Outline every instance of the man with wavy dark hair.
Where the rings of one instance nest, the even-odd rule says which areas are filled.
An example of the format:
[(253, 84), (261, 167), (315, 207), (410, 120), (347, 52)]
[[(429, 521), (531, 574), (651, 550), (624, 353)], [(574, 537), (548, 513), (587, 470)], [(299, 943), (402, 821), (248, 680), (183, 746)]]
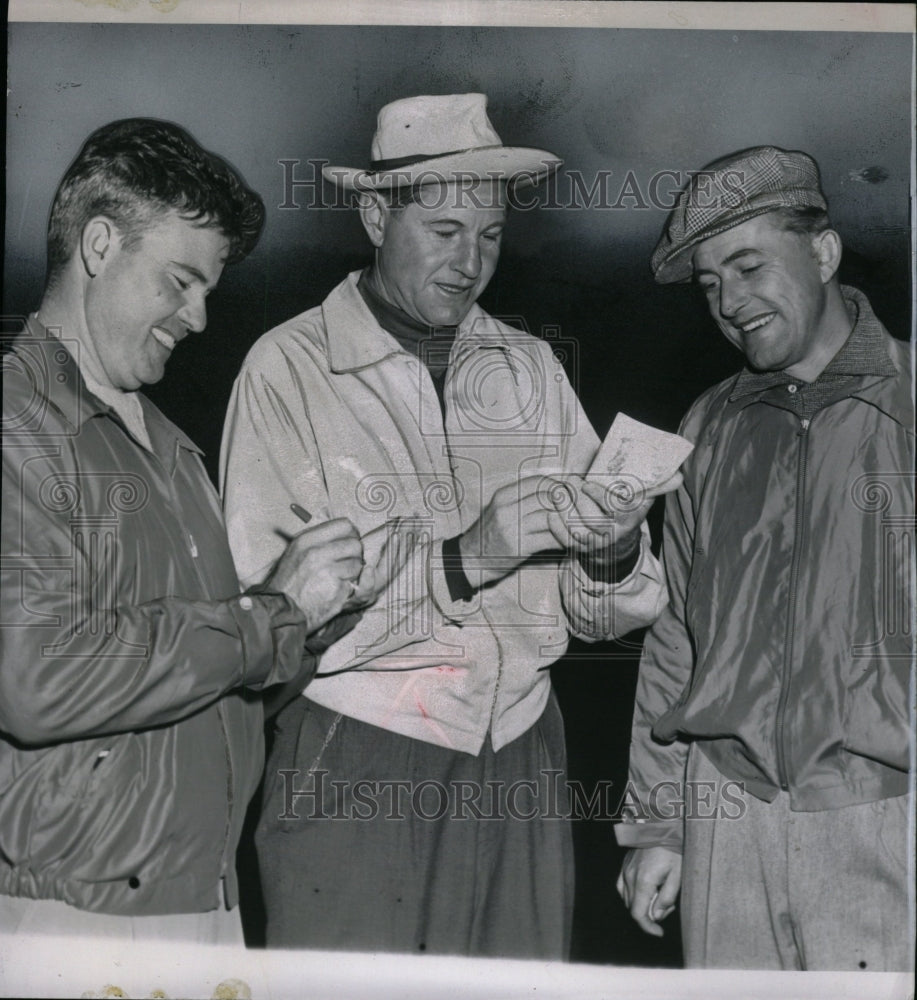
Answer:
[(234, 858), (245, 809), (260, 777), (263, 752), (259, 691), (272, 684), (308, 680), (321, 645), (354, 622), (352, 614), (330, 619), (368, 594), (356, 586), (363, 555), (355, 529), (343, 518), (302, 533), (281, 551), (263, 586), (240, 595), (217, 498), (193, 443), (136, 389), (159, 380), (176, 344), (206, 326), (205, 296), (217, 285), (225, 263), (242, 259), (256, 244), (263, 222), (263, 202), (224, 161), (204, 150), (184, 130), (165, 122), (135, 118), (106, 125), (91, 135), (61, 181), (50, 216), (48, 283), (40, 305), (3, 360), (2, 641), (0, 667), (0, 931), (63, 933), (241, 942)]

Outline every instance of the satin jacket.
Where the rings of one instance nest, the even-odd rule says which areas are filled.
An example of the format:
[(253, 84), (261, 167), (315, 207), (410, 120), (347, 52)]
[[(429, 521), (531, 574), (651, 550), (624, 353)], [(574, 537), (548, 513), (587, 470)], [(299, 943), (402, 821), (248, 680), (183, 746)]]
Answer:
[(854, 333), (879, 361), (839, 386), (809, 419), (801, 419), (788, 404), (795, 387), (785, 384), (744, 392), (741, 377), (732, 377), (702, 395), (686, 416), (681, 433), (697, 444), (684, 467), (684, 484), (667, 505), (663, 555), (672, 602), (648, 635), (640, 668), (630, 761), (631, 821), (615, 828), (621, 844), (679, 846), (682, 827), (670, 802), (653, 813), (653, 791), (672, 781), (681, 789), (689, 743), (693, 741), (725, 777), (744, 784), (745, 791), (769, 802), (783, 788), (794, 811), (829, 809), (907, 793), (911, 744), (910, 686), (914, 660), (914, 456), (913, 355), (909, 345), (889, 337), (861, 292), (842, 289), (857, 317)]
[(74, 361), (76, 346), (33, 328), (3, 358), (2, 629), (0, 633), (0, 894), (57, 899), (88, 910), (136, 915), (204, 911), (236, 902), (235, 852), (246, 807), (260, 779), (263, 763), (262, 710), (257, 697), (241, 691), (295, 678), (302, 667), (306, 624), (285, 595), (240, 595), (218, 500), (194, 444), (147, 400), (141, 399), (153, 454), (134, 441), (115, 414), (87, 390)]

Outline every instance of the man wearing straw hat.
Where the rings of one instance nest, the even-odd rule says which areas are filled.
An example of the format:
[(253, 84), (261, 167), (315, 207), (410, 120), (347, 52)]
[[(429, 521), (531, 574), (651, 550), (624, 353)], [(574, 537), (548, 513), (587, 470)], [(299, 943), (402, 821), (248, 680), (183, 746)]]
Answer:
[(617, 828), (619, 842), (631, 847), (617, 885), (637, 923), (655, 936), (679, 893), (686, 963), (693, 967), (901, 971), (912, 965), (913, 927), (908, 927), (908, 800), (913, 698), (913, 357), (907, 345), (890, 338), (863, 294), (837, 280), (842, 243), (830, 224), (816, 162), (805, 153), (764, 146), (732, 154), (697, 173), (681, 196), (651, 260), (657, 282), (695, 280), (721, 333), (744, 354), (747, 368), (702, 395), (684, 420), (682, 433), (697, 444), (684, 469), (684, 483), (667, 506), (664, 552), (671, 602), (646, 639), (638, 687), (630, 763), (631, 817)]
[(347, 277), (321, 304), (265, 335), (250, 352), (235, 386), (223, 439), (222, 480), (233, 551), (243, 580), (255, 582), (270, 562), (280, 534), (295, 530), (294, 503), (320, 521), (347, 513), (363, 534), (367, 561), (389, 532), (400, 534), (401, 559), (379, 562), (388, 587), (352, 633), (327, 651), (316, 680), (280, 714), (257, 841), (270, 945), (558, 958), (568, 954), (572, 906), (571, 853), (562, 722), (546, 668), (564, 654), (570, 633), (593, 640), (622, 634), (654, 620), (666, 599), (643, 521), (653, 496), (616, 512), (601, 489), (581, 481), (599, 443), (549, 345), (486, 314), (476, 303), (496, 269), (512, 186), (539, 182), (561, 164), (550, 152), (504, 146), (488, 119), (484, 94), (401, 99), (381, 109), (369, 171), (326, 167), (326, 177), (359, 194), (361, 220), (376, 253), (372, 265)]

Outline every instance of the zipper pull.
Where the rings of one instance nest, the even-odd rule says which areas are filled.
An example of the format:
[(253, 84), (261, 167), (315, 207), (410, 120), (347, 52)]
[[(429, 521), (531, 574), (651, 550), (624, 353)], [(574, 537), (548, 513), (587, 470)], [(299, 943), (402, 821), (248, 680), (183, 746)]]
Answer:
[(810, 418), (801, 418), (801, 428), (802, 432), (807, 431), (810, 423)]
[(198, 558), (198, 551), (192, 534), (189, 532), (190, 547), (190, 551), (193, 558)]

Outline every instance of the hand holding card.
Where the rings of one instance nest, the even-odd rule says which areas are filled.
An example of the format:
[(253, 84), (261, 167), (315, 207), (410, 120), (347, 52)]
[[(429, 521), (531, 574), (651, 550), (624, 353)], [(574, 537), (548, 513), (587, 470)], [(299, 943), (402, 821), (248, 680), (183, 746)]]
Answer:
[(634, 420), (623, 413), (619, 413), (595, 456), (586, 477), (599, 482), (614, 493), (624, 496), (642, 496), (663, 492), (658, 488), (673, 480), (672, 489), (679, 484), (673, 479), (684, 461), (693, 449), (692, 443), (676, 434), (659, 430)]

